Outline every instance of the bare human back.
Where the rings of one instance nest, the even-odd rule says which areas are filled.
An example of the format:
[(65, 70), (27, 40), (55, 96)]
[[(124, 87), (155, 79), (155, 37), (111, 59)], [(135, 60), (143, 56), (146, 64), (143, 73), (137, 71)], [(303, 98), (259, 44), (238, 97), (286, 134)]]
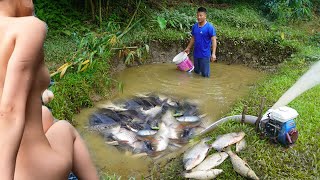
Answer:
[(49, 83), (49, 73), (44, 63), (43, 50), (43, 45), (47, 31), (45, 23), (37, 18), (32, 16), (33, 8), (33, 4), (31, 0), (0, 0), (0, 147), (0, 169), (1, 179), (67, 179), (71, 170), (81, 179), (98, 179), (97, 171), (92, 161), (88, 150), (84, 142), (74, 127), (66, 121), (62, 120), (49, 127), (46, 133), (43, 131), (42, 114), (41, 94), (47, 87)]

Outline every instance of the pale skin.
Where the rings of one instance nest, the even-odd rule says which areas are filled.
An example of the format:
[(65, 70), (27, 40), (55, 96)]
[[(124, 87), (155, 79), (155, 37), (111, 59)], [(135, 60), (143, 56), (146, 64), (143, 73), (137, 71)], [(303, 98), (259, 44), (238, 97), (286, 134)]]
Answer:
[(41, 93), (48, 87), (49, 81), (49, 76), (48, 69), (45, 67), (43, 53), (43, 45), (46, 35), (46, 26), (44, 22), (32, 16), (33, 8), (32, 0), (0, 0), (0, 148), (0, 172), (2, 180), (23, 179), (21, 180), (47, 179), (45, 180), (66, 179), (71, 171), (75, 173), (80, 179), (94, 180), (99, 179), (98, 175), (87, 148), (76, 129), (66, 121), (62, 120), (52, 124), (43, 125), (42, 120), (42, 116), (53, 118), (41, 105)]
[[(211, 38), (212, 44), (212, 54), (210, 58), (210, 61), (213, 62), (216, 60), (216, 51), (217, 43), (216, 36), (214, 36)], [(197, 12), (197, 19), (199, 26), (203, 26), (207, 23), (206, 18), (206, 13), (202, 12)], [(195, 40), (194, 36), (192, 36), (190, 41), (187, 47), (184, 51), (188, 54), (190, 53), (190, 50), (193, 45)]]

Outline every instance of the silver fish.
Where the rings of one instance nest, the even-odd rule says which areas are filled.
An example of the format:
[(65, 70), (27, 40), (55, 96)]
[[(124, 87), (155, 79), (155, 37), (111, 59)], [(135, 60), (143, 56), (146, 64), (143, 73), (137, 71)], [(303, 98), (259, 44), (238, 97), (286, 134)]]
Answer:
[(152, 140), (152, 147), (153, 147), (155, 151), (162, 151), (166, 149), (169, 143), (168, 133), (169, 133), (168, 129), (164, 123), (162, 123), (164, 122), (160, 123), (160, 128), (156, 134), (154, 140)]
[(126, 109), (121, 106), (116, 105), (114, 104), (110, 101), (105, 104), (99, 105), (97, 106), (100, 108), (104, 108), (113, 110), (118, 111), (125, 111), (129, 109)]
[(152, 136), (156, 134), (158, 132), (155, 130), (141, 130), (137, 132), (137, 135), (144, 137), (147, 136)]
[(236, 143), (236, 151), (237, 153), (241, 151), (246, 148), (246, 143), (245, 139), (242, 139), (242, 140)]
[(185, 173), (184, 172), (183, 177), (187, 178), (200, 179), (212, 179), (216, 178), (219, 174), (223, 172), (223, 170), (221, 169), (210, 169), (212, 170), (198, 171), (194, 171), (187, 173)]
[(143, 110), (143, 108), (140, 108), (141, 112), (145, 115), (146, 115), (152, 118), (156, 117), (162, 110), (162, 107), (160, 106), (156, 106), (148, 110)]
[(97, 131), (103, 134), (105, 135), (103, 136), (109, 136), (111, 134), (116, 133), (120, 131), (120, 126), (121, 128), (120, 124), (97, 124), (99, 125), (90, 126), (89, 129), (91, 131)]
[(219, 136), (217, 138), (212, 144), (212, 147), (218, 151), (220, 151), (224, 148), (232, 144), (236, 143), (242, 139), (245, 135), (245, 133), (243, 132), (239, 132), (237, 133), (230, 133)]
[(174, 117), (172, 113), (173, 112), (169, 110), (162, 116), (161, 121), (165, 123), (165, 124), (168, 129), (168, 138), (171, 139), (178, 139), (180, 138), (182, 133), (183, 133), (183, 127)]
[(168, 126), (179, 124), (179, 123), (174, 117), (172, 111), (168, 110), (169, 111), (165, 111), (167, 112), (162, 116), (161, 121), (164, 122), (167, 127), (170, 127)]
[(138, 138), (137, 140), (136, 135), (135, 133), (124, 128), (120, 128), (119, 132), (114, 133), (112, 134), (112, 138), (117, 141), (123, 143), (130, 145), (134, 145), (132, 144), (138, 140)]
[(211, 169), (221, 164), (228, 156), (228, 154), (224, 152), (217, 152), (207, 157), (206, 159), (193, 169), (191, 170), (194, 171), (203, 171)]
[(176, 120), (180, 122), (185, 122), (192, 123), (197, 122), (201, 120), (198, 116), (180, 116), (182, 117), (177, 117)]
[(190, 149), (185, 152), (183, 157), (183, 161), (185, 169), (188, 170), (192, 169), (193, 168), (202, 162), (205, 158), (210, 148), (210, 147), (206, 142), (211, 139), (207, 138), (204, 138), (206, 139), (202, 139), (198, 144), (194, 146)]
[(242, 176), (255, 180), (259, 180), (259, 179), (255, 173), (249, 166), (247, 163), (234, 153), (232, 152), (230, 147), (228, 147), (226, 151), (229, 155), (231, 159), (231, 160), (234, 170)]

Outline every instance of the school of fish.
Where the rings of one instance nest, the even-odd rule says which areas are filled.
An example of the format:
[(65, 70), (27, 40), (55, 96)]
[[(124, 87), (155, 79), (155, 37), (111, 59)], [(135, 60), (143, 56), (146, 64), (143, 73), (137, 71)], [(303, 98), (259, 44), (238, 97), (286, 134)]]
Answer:
[(106, 144), (116, 146), (121, 150), (130, 151), (134, 154), (141, 153), (145, 153), (151, 156), (155, 156), (159, 153), (171, 148), (178, 148), (177, 144), (183, 145), (201, 129), (201, 124), (203, 115), (200, 115), (197, 106), (192, 103), (184, 101), (179, 101), (172, 98), (160, 95), (155, 95), (151, 94), (145, 95), (140, 94), (128, 100), (119, 100), (100, 105), (98, 110), (92, 113), (89, 118), (89, 130), (97, 132), (104, 137)]

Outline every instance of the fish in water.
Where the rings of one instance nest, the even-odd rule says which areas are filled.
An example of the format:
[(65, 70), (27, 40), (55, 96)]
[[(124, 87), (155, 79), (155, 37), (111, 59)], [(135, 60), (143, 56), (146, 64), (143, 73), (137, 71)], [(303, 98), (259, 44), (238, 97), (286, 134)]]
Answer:
[(234, 133), (230, 133), (219, 136), (217, 138), (212, 144), (212, 147), (218, 151), (220, 151), (224, 148), (232, 144), (236, 143), (241, 140), (242, 140), (245, 135), (245, 133), (243, 132), (237, 132), (239, 133), (232, 132)]
[(114, 124), (100, 124), (92, 126), (89, 127), (90, 132), (91, 131), (95, 131), (99, 132), (105, 136), (103, 137), (108, 137), (112, 134), (119, 132), (121, 127), (120, 124), (116, 123)]
[(183, 134), (183, 127), (173, 116), (172, 111), (168, 110), (163, 116), (161, 119), (161, 121), (165, 123), (165, 124), (168, 129), (168, 138), (171, 139), (180, 139)]
[(150, 153), (152, 152), (152, 148), (150, 142), (146, 141), (137, 141), (132, 144), (131, 145), (132, 149), (133, 148), (132, 152), (135, 154), (144, 153)]
[(210, 169), (212, 170), (198, 171), (194, 171), (186, 173), (183, 173), (183, 177), (187, 178), (200, 179), (212, 179), (216, 178), (219, 174), (223, 172), (223, 170), (221, 169)]
[(211, 169), (221, 164), (228, 156), (228, 154), (224, 152), (217, 152), (207, 157), (206, 159), (193, 169), (191, 170), (194, 171), (203, 171)]
[(93, 113), (89, 118), (89, 125), (92, 126), (100, 124), (115, 124), (116, 122), (116, 121), (109, 117), (103, 114), (97, 113)]
[(162, 123), (164, 122), (160, 123), (160, 128), (156, 134), (154, 139), (152, 141), (152, 146), (154, 151), (162, 151), (166, 149), (169, 143), (168, 133), (169, 133), (168, 129), (164, 123)]
[(158, 114), (162, 112), (162, 107), (160, 106), (156, 106), (148, 110), (143, 110), (143, 108), (140, 108), (140, 109), (143, 114), (152, 118), (156, 117)]
[(112, 138), (120, 143), (122, 143), (127, 144), (131, 146), (132, 144), (138, 140), (136, 136), (138, 136), (135, 133), (124, 128), (120, 128), (119, 132), (117, 132), (112, 134)]
[(183, 156), (183, 163), (186, 170), (190, 170), (202, 162), (205, 158), (210, 148), (210, 147), (206, 142), (210, 140), (210, 138), (204, 138), (197, 144), (190, 149), (185, 152)]
[(242, 139), (242, 140), (236, 143), (236, 151), (237, 153), (246, 148), (246, 143), (245, 139)]
[(199, 122), (201, 120), (200, 117), (196, 116), (180, 116), (182, 117), (177, 117), (176, 120), (180, 122), (188, 123), (192, 123)]
[(255, 180), (259, 180), (259, 179), (253, 170), (251, 169), (247, 163), (234, 153), (231, 150), (230, 145), (226, 150), (226, 151), (230, 157), (234, 170), (241, 175), (248, 178)]
[(144, 137), (147, 136), (153, 136), (158, 132), (155, 130), (141, 130), (137, 132), (137, 135)]
[(99, 109), (98, 109), (96, 113), (105, 115), (109, 117), (117, 122), (120, 122), (121, 121), (121, 117), (117, 115), (117, 112), (113, 110), (109, 109), (101, 108)]

